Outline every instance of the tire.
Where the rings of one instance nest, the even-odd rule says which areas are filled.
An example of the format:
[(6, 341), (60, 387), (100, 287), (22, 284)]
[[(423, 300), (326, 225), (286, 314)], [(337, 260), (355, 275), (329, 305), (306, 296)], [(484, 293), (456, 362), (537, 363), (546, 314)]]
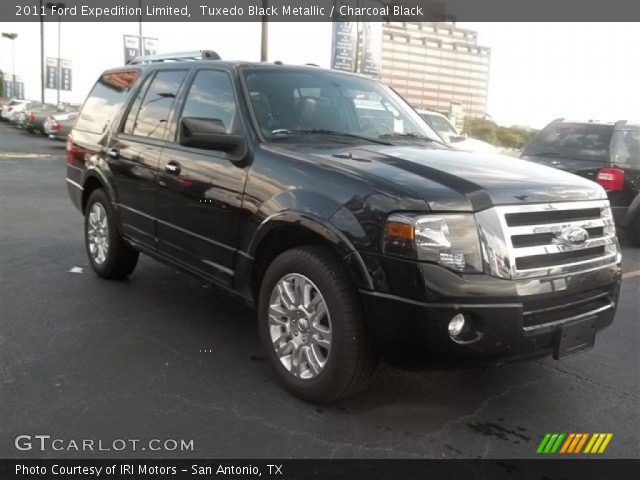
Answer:
[[(85, 244), (90, 263), (94, 271), (101, 277), (111, 279), (123, 279), (133, 272), (136, 266), (139, 254), (136, 250), (125, 244), (118, 231), (115, 212), (105, 193), (102, 189), (96, 189), (91, 194), (87, 202), (85, 210)], [(101, 223), (103, 218), (106, 223)], [(95, 234), (91, 235), (92, 230)]]
[(640, 213), (634, 221), (629, 224), (625, 229), (625, 235), (627, 240), (632, 246), (636, 248), (640, 248)]
[[(357, 291), (340, 260), (329, 248), (322, 246), (307, 246), (288, 250), (277, 257), (269, 266), (264, 276), (259, 295), (259, 327), (262, 344), (272, 366), (283, 383), (295, 396), (313, 403), (329, 403), (358, 392), (367, 385), (378, 362), (379, 356), (372, 339), (367, 330)], [(311, 302), (302, 299), (305, 310), (316, 313), (307, 315), (299, 309), (287, 309), (286, 302), (291, 306), (291, 297), (277, 288), (287, 284), (293, 289), (298, 280), (310, 286), (308, 299), (313, 298)], [(281, 357), (276, 352), (276, 344), (291, 352)], [(322, 317), (320, 304), (324, 301), (327, 313)], [(296, 352), (302, 360), (294, 364)], [(330, 349), (323, 346), (330, 337)], [(272, 305), (277, 305), (277, 310), (272, 309)], [(282, 341), (273, 341), (284, 336)], [(312, 368), (313, 364), (321, 370)], [(297, 343), (297, 352), (293, 346)], [(296, 327), (296, 310), (298, 317)]]

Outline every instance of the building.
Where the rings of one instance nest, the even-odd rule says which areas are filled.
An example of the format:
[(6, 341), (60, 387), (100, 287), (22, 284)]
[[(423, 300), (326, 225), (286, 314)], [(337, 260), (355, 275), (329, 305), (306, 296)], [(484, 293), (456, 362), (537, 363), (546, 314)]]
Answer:
[(484, 118), (486, 114), (487, 95), (491, 49), (477, 44), (477, 32), (461, 28), (452, 23), (426, 22), (388, 22), (383, 24), (382, 77), (383, 82), (391, 86), (416, 108), (423, 108), (437, 111), (452, 117), (459, 127), (464, 122), (464, 118)]

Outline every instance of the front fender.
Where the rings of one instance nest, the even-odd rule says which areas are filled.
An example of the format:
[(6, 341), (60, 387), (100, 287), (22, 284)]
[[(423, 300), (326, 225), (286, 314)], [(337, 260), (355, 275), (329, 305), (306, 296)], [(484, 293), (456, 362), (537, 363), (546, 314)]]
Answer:
[(249, 281), (253, 267), (253, 262), (257, 255), (262, 242), (269, 233), (282, 226), (294, 226), (306, 229), (323, 239), (326, 244), (330, 245), (339, 256), (344, 260), (344, 264), (358, 289), (373, 290), (373, 282), (362, 258), (344, 233), (326, 219), (314, 214), (303, 211), (287, 210), (270, 215), (262, 221), (253, 235), (246, 253), (240, 254), (238, 269), (238, 287), (248, 293)]

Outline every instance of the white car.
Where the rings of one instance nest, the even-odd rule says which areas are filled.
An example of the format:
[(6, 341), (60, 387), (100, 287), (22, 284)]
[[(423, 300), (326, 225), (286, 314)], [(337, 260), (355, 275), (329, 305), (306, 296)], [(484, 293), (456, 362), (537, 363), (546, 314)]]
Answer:
[(20, 113), (25, 111), (26, 109), (30, 108), (31, 101), (25, 100), (19, 100), (13, 99), (3, 105), (1, 115), (2, 119), (13, 122), (16, 122)]
[(441, 137), (443, 141), (449, 144), (454, 148), (465, 151), (491, 153), (498, 153), (497, 148), (486, 142), (468, 137), (462, 135), (446, 116), (437, 112), (421, 109), (415, 110), (425, 122)]

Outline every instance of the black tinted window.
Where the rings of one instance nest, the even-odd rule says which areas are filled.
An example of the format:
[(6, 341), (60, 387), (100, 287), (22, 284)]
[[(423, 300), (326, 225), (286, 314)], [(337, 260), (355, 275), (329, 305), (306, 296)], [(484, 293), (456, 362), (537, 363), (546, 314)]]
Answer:
[(149, 84), (153, 75), (146, 77), (143, 85), (142, 85), (135, 98), (127, 116), (123, 130), (124, 133), (128, 134), (132, 134), (136, 119), (143, 99)]
[(609, 154), (609, 148), (614, 126), (597, 124), (557, 123), (547, 127), (538, 134), (525, 149), (524, 153), (531, 155), (554, 155), (573, 159), (586, 160), (607, 161)]
[(223, 72), (211, 71), (200, 71), (197, 74), (189, 91), (181, 117), (192, 117), (219, 120), (227, 132), (232, 131), (236, 109), (236, 106), (231, 83), (228, 74)]
[(612, 163), (630, 165), (640, 167), (640, 128), (632, 129), (615, 131), (613, 135), (612, 146)]
[(161, 71), (156, 74), (143, 99), (137, 116), (133, 130), (133, 135), (151, 138), (159, 139), (163, 138), (165, 130), (173, 103), (181, 85), (186, 75), (186, 71)]
[(123, 71), (103, 74), (93, 88), (83, 107), (76, 124), (76, 129), (97, 133), (103, 133), (109, 126), (117, 114), (127, 94), (139, 77), (139, 71)]

